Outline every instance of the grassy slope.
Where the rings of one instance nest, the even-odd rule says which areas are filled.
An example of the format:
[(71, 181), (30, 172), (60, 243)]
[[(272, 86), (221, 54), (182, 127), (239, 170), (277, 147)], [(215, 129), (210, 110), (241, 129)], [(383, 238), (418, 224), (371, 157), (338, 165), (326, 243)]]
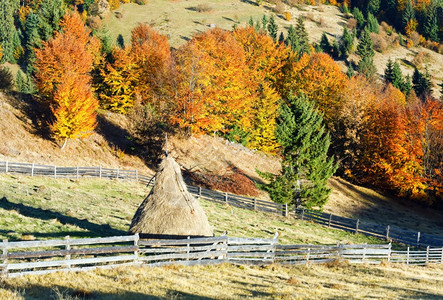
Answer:
[[(254, 1), (218, 0), (214, 0), (207, 2), (213, 9), (209, 12), (197, 12), (194, 8), (203, 2), (196, 0), (150, 0), (146, 5), (142, 6), (132, 3), (122, 5), (117, 11), (123, 15), (122, 19), (117, 19), (114, 14), (110, 15), (103, 24), (115, 41), (119, 33), (123, 36), (125, 43), (130, 43), (130, 31), (139, 23), (149, 24), (167, 36), (172, 47), (178, 47), (183, 44), (195, 34), (206, 31), (213, 24), (224, 29), (232, 29), (234, 24), (241, 26), (246, 25), (250, 17), (259, 22), (264, 14), (270, 16), (273, 5), (266, 2), (261, 6), (257, 6)], [(337, 7), (328, 5), (316, 6), (301, 5), (299, 9), (285, 6), (292, 16), (292, 20), (288, 22), (280, 14), (276, 18), (280, 30), (286, 32), (290, 24), (295, 24), (298, 16), (306, 17), (305, 26), (308, 32), (311, 44), (319, 42), (323, 32), (326, 32), (331, 44), (335, 37), (340, 37), (347, 21)], [(377, 53), (374, 59), (378, 74), (381, 78), (389, 58), (400, 61), (403, 73), (412, 75), (414, 68), (411, 62), (419, 52), (423, 52), (430, 56), (425, 63), (416, 67), (423, 71), (427, 63), (430, 73), (433, 77), (434, 89), (434, 96), (438, 98), (440, 93), (438, 85), (443, 79), (443, 64), (442, 55), (421, 47), (413, 47), (409, 49), (399, 46), (387, 50), (382, 53)]]
[[(94, 179), (84, 179), (76, 180), (21, 176), (0, 174), (0, 239), (7, 238), (11, 240), (36, 238), (41, 239), (63, 238), (66, 234), (76, 238), (126, 234), (135, 211), (148, 192), (145, 187), (134, 182), (125, 182)], [(335, 243), (339, 240), (343, 243), (378, 243), (382, 241), (360, 235), (356, 235), (337, 230), (332, 230), (322, 226), (308, 222), (231, 207), (202, 200), (202, 206), (205, 210), (216, 235), (220, 235), (227, 231), (229, 236), (252, 237), (271, 237), (275, 232), (279, 232), (281, 243)]]

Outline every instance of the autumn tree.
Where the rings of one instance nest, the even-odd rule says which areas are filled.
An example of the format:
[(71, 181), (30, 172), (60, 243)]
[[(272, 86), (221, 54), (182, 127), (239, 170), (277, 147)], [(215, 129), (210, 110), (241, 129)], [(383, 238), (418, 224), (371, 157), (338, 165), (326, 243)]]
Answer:
[(98, 104), (91, 90), (91, 72), (97, 50), (97, 41), (90, 36), (90, 32), (84, 25), (78, 13), (74, 12), (63, 18), (61, 22), (62, 33), (56, 33), (54, 37), (47, 42), (43, 42), (43, 49), (36, 49), (36, 84), (41, 96), (41, 101), (48, 105), (53, 114), (50, 124), (50, 128), (55, 138), (64, 141), (63, 148), (68, 139), (89, 136), (94, 128), (96, 116), (95, 111)]

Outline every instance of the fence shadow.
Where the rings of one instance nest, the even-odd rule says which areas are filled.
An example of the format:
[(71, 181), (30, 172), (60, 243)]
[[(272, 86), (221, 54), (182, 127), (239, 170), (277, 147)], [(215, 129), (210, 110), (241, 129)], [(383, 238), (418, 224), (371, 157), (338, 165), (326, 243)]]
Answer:
[[(60, 223), (74, 225), (89, 231), (88, 236), (111, 236), (126, 235), (127, 232), (113, 228), (107, 224), (99, 225), (91, 222), (86, 219), (80, 219), (73, 217), (67, 216), (60, 213), (45, 209), (28, 206), (21, 203), (17, 203), (11, 202), (5, 197), (0, 199), (0, 208), (7, 210), (14, 210), (19, 211), (21, 215), (28, 217), (44, 220), (50, 220), (57, 219)], [(66, 232), (61, 232), (59, 237), (64, 237)], [(34, 234), (39, 235), (38, 231)], [(26, 233), (31, 234), (30, 231)]]

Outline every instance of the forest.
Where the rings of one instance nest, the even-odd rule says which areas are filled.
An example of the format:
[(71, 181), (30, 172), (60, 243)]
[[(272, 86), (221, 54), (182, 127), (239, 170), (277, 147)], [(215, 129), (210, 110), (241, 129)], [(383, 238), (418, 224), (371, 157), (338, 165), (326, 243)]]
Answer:
[[(377, 23), (395, 15), (388, 28), (399, 33), (401, 45), (418, 42), (436, 51), (440, 49), (442, 1), (329, 1), (329, 5), (339, 5), (349, 17), (348, 24), (355, 22), (355, 26), (344, 26), (341, 38), (330, 43), (325, 34), (319, 44), (310, 44), (303, 18), (299, 18), (284, 32), (279, 33), (273, 15), (225, 30), (216, 27), (197, 34), (178, 49), (170, 47), (167, 37), (145, 23), (133, 28), (130, 43), (113, 42), (106, 33), (91, 29), (89, 15), (97, 2), (92, 1), (34, 0), (27, 1), (7, 0), (0, 3), (0, 58), (2, 63), (18, 64), (21, 70), (15, 78), (5, 66), (0, 68), (1, 90), (32, 96), (47, 111), (44, 122), (53, 139), (63, 147), (70, 139), (88, 137), (96, 126), (97, 108), (128, 115), (132, 123), (134, 140), (145, 149), (144, 155), (154, 155), (162, 146), (165, 132), (187, 136), (207, 134), (219, 136), (257, 150), (282, 157), (284, 181), (274, 177), (268, 189), (286, 197), (273, 199), (280, 202), (294, 201), (293, 185), (301, 179), (317, 184), (319, 188), (305, 193), (303, 197), (316, 198), (313, 202), (305, 202), (307, 206), (322, 206), (327, 194), (326, 181), (334, 172), (350, 180), (410, 200), (433, 206), (443, 205), (443, 101), (432, 95), (431, 74), (416, 69), (412, 77), (403, 75), (397, 62), (389, 61), (383, 78), (377, 78), (374, 69), (374, 42), (370, 35), (382, 27)], [(351, 53), (359, 56), (358, 64), (347, 60)], [(347, 66), (346, 74), (336, 60), (343, 60)], [(111, 8), (117, 8), (120, 2), (110, 1)], [(285, 5), (298, 5), (298, 0)]]

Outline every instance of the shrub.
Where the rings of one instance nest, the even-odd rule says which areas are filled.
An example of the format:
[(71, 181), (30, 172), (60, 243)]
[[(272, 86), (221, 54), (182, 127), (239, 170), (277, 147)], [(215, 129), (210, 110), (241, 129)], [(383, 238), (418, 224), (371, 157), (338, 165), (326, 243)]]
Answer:
[(213, 8), (208, 4), (206, 3), (202, 4), (200, 4), (195, 7), (195, 10), (198, 12), (208, 12), (212, 11)]
[(373, 44), (374, 50), (379, 52), (383, 52), (387, 49), (388, 45), (385, 38), (379, 34), (373, 33), (370, 34)]
[(285, 13), (285, 17), (286, 21), (290, 21), (292, 17), (290, 13), (291, 12), (286, 11)]
[(347, 28), (351, 30), (354, 30), (356, 28), (357, 24), (357, 20), (354, 18), (350, 18), (347, 23)]
[(428, 62), (430, 58), (430, 54), (422, 51), (419, 51), (411, 62), (417, 67), (418, 67), (424, 63)]
[(278, 0), (274, 8), (273, 9), (274, 12), (279, 14), (283, 14), (285, 10), (285, 6), (281, 0)]
[(420, 42), (420, 35), (415, 31), (413, 32), (412, 32), (410, 36), (410, 40), (412, 41), (414, 46), (418, 46)]
[(135, 4), (136, 3), (140, 5), (144, 5), (147, 4), (147, 0), (135, 0)]
[(409, 48), (413, 47), (414, 45), (413, 41), (411, 39), (407, 39), (406, 47)]
[(98, 16), (92, 16), (88, 17), (86, 22), (87, 26), (89, 26), (92, 30), (96, 31), (97, 30), (101, 27), (102, 23), (101, 18)]

